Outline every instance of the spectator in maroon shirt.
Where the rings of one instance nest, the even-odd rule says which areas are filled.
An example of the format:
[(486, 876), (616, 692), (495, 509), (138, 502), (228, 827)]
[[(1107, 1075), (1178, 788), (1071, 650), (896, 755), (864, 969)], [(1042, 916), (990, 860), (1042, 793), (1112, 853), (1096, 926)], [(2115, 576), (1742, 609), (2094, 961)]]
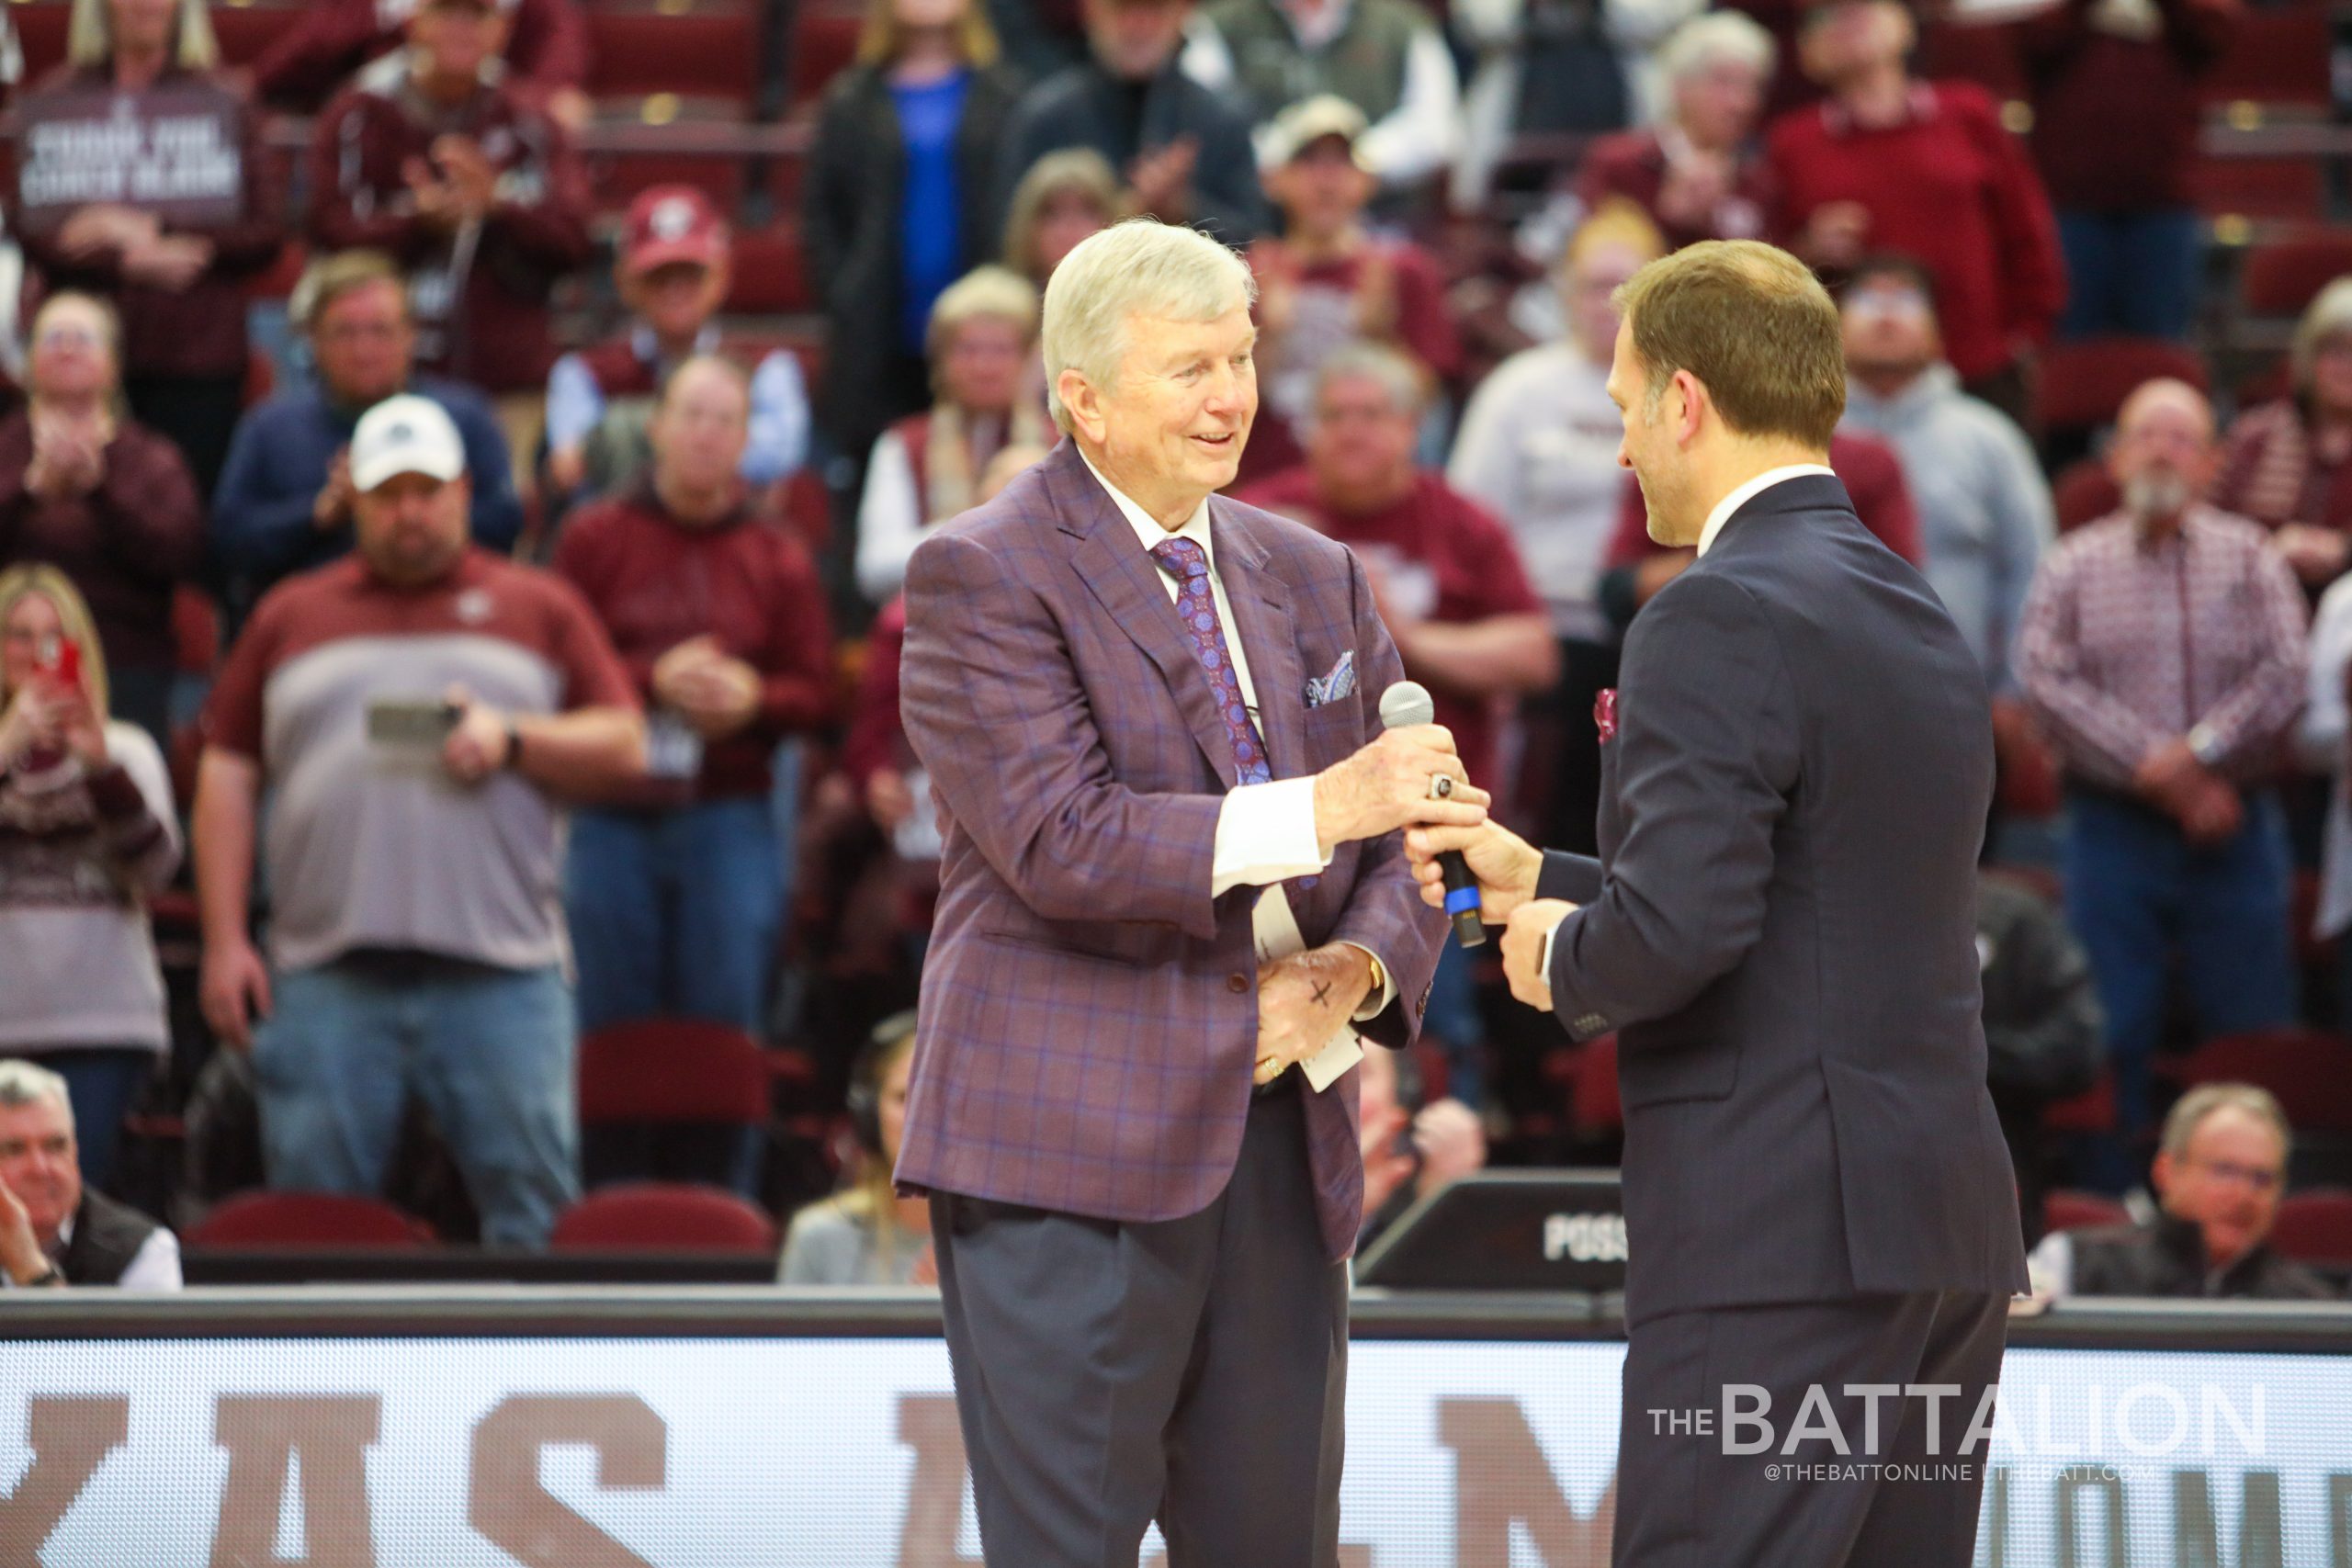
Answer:
[(1239, 481), (1246, 484), (1297, 462), (1300, 452), (1295, 428), (1307, 417), (1318, 372), (1325, 359), (1350, 342), (1368, 340), (1388, 344), (1411, 355), (1432, 388), (1454, 378), (1462, 367), (1462, 347), (1445, 304), (1443, 280), (1435, 261), (1410, 241), (1374, 234), (1364, 219), (1380, 181), (1360, 156), (1368, 124), (1363, 111), (1337, 95), (1321, 95), (1282, 111), (1266, 131), (1261, 151), (1265, 189), (1282, 215), (1281, 233), (1253, 242), (1247, 254), (1258, 282), (1260, 411), (1242, 460)]
[[(216, 73), (219, 49), (200, 0), (74, 0), (68, 60), (20, 99), (5, 203), (31, 267), (47, 288), (71, 288), (109, 299), (120, 314), (122, 391), (138, 418), (178, 444), (206, 496), (219, 475), (240, 412), (248, 361), (243, 286), (276, 259), (284, 243), (281, 183), (260, 137), (260, 116)], [(37, 155), (26, 134), (42, 118), (96, 124), (126, 115), (153, 122), (168, 113), (175, 121), (218, 126), (218, 164), (191, 160), (197, 173), (221, 176), (197, 200), (160, 205), (127, 189), (123, 199), (72, 207), (41, 199), (44, 175), (95, 172), (69, 151), (51, 161)]]
[(118, 412), (118, 324), (104, 303), (77, 293), (52, 295), (34, 319), (28, 364), (29, 405), (0, 424), (0, 564), (43, 560), (62, 569), (87, 602), (111, 664), (111, 716), (136, 724), (168, 752), (171, 687), (177, 666), (171, 605), (176, 584), (192, 578), (201, 559), (205, 535), (202, 507), (187, 464), (171, 442)]
[(649, 783), (627, 800), (574, 816), (566, 872), (566, 904), (580, 970), (579, 1014), (583, 1032), (628, 1019), (683, 1014), (758, 1030), (783, 913), (782, 861), (769, 804), (771, 755), (784, 736), (816, 728), (830, 718), (831, 639), (822, 592), (804, 548), (781, 525), (752, 511), (738, 471), (750, 424), (750, 383), (730, 361), (709, 355), (690, 358), (671, 376), (651, 424), (651, 474), (633, 490), (575, 513), (558, 547), (554, 568), (582, 591), (649, 706)]
[[(256, 95), (272, 107), (298, 113), (314, 113), (337, 94), (362, 67), (400, 47), (419, 0), (311, 0), (300, 9), (300, 20), (264, 51), (253, 68)], [(584, 124), (591, 107), (584, 90), (590, 62), (586, 21), (573, 0), (512, 0), (513, 23), (503, 46), (507, 82), (536, 98), (569, 130)]]
[(2033, 122), (2028, 143), (2054, 204), (2071, 291), (2059, 332), (2067, 338), (2115, 333), (2177, 339), (2187, 336), (2197, 296), (2201, 227), (2188, 181), (2202, 124), (2198, 84), (2224, 51), (2237, 25), (2238, 0), (2061, 0), (2013, 29), (2029, 84)]
[(2352, 277), (2332, 283), (2308, 308), (2294, 334), (2290, 356), (2291, 390), (2288, 397), (2245, 411), (2230, 428), (2210, 500), (2217, 506), (2271, 528), (2274, 543), (2309, 590), (2315, 591), (2343, 575), (2352, 553)]
[(1583, 211), (1596, 211), (1613, 197), (1641, 206), (1675, 249), (1704, 240), (1758, 238), (1763, 233), (1771, 205), (1768, 175), (1755, 131), (1777, 50), (1770, 33), (1750, 18), (1732, 10), (1698, 16), (1677, 30), (1659, 51), (1658, 62), (1670, 96), (1666, 112), (1655, 126), (1608, 136), (1590, 147), (1573, 189)]
[(2018, 140), (2003, 127), (1993, 97), (1973, 84), (1919, 82), (1905, 63), (1916, 39), (1915, 22), (1899, 0), (1822, 0), (1805, 12), (1798, 47), (1805, 72), (1829, 90), (1824, 103), (1783, 114), (1768, 130), (1768, 158), (1777, 190), (1776, 235), (1819, 268), (1835, 273), (1875, 250), (1925, 257), (1934, 273), (1948, 355), (1969, 390), (2032, 429), (2030, 366), (2032, 354), (2051, 334), (2065, 299), (2064, 271), (2047, 195)]
[(379, 60), (321, 115), (311, 148), (311, 236), (322, 248), (385, 250), (407, 268), (419, 331), (418, 363), (500, 394), (537, 392), (554, 359), (547, 299), (551, 284), (589, 259), (592, 199), (584, 169), (566, 133), (502, 79), (499, 58), (513, 0), (424, 0), (408, 25), (409, 49)]

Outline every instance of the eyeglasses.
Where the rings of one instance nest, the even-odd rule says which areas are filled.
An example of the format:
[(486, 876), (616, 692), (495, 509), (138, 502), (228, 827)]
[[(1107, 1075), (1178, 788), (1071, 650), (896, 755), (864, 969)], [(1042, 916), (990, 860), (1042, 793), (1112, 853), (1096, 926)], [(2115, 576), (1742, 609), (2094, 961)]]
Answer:
[(2282, 1171), (2242, 1165), (2233, 1162), (2218, 1160), (2202, 1160), (2195, 1162), (2198, 1168), (2215, 1179), (2233, 1182), (2248, 1187), (2258, 1193), (2267, 1193), (2278, 1188), (2283, 1179)]
[(102, 334), (91, 327), (80, 324), (62, 323), (45, 327), (35, 336), (34, 346), (38, 348), (96, 348), (104, 342)]

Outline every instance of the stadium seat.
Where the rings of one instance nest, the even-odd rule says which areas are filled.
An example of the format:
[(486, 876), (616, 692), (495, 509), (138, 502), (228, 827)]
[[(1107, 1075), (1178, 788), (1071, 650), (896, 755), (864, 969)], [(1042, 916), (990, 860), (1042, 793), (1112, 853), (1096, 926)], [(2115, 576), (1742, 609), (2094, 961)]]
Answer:
[(2197, 209), (2207, 217), (2315, 221), (2324, 211), (2324, 185), (2321, 161), (2309, 157), (2204, 157), (2194, 160), (2188, 167), (2188, 181)]
[(1612, 1134), (1623, 1128), (1624, 1121), (1618, 1071), (1619, 1042), (1614, 1032), (1590, 1039), (1577, 1052), (1573, 1098), (1575, 1126), (1579, 1136)]
[(789, 225), (738, 231), (733, 240), (734, 254), (730, 291), (723, 308), (733, 314), (780, 315), (808, 311), (812, 305), (804, 268), (804, 253), (797, 229)]
[(2277, 1098), (2295, 1131), (2352, 1133), (2352, 1039), (2321, 1030), (2290, 1027), (2244, 1032), (2214, 1039), (2167, 1067), (2169, 1074), (2184, 1087), (2217, 1082), (2248, 1082), (2266, 1089)]
[(2114, 513), (2121, 504), (2120, 491), (2102, 457), (2081, 457), (2060, 471), (2052, 486), (2058, 531), (2064, 533)]
[(2131, 1215), (2121, 1203), (2099, 1194), (2062, 1190), (2049, 1192), (2044, 1199), (2044, 1233), (2128, 1224)]
[(761, 1046), (749, 1034), (726, 1025), (698, 1020), (652, 1019), (609, 1026), (588, 1034), (581, 1041), (578, 1069), (580, 1112), (583, 1124), (605, 1122), (695, 1122), (758, 1124), (765, 1120), (768, 1104), (768, 1073)]
[(610, 1188), (587, 1195), (558, 1218), (549, 1242), (558, 1251), (689, 1251), (773, 1256), (779, 1241), (775, 1225), (765, 1213), (741, 1198), (718, 1189), (681, 1184), (640, 1183)]
[(752, 6), (718, 0), (674, 8), (603, 4), (585, 11), (594, 59), (586, 88), (593, 97), (605, 99), (668, 93), (689, 98), (718, 99), (748, 110), (756, 97), (761, 60), (759, 11)]
[(1924, 31), (1919, 45), (1918, 73), (1933, 79), (1955, 78), (1977, 84), (2003, 101), (2024, 99), (2028, 89), (2010, 29), (2004, 26), (1930, 24)]
[(2203, 389), (2209, 383), (2202, 359), (2184, 345), (2160, 339), (2111, 336), (2058, 344), (2047, 350), (2041, 366), (2040, 412), (2043, 424), (2052, 432), (2086, 432), (2109, 424), (2131, 392), (2145, 381), (2161, 377), (2177, 378)]
[(430, 1225), (384, 1201), (360, 1196), (294, 1191), (254, 1191), (237, 1194), (224, 1201), (183, 1237), (189, 1246), (220, 1249), (412, 1249), (434, 1245), (438, 1240)]
[(2330, 281), (2352, 274), (2352, 229), (2316, 229), (2253, 245), (2245, 254), (2241, 281), (2241, 297), (2245, 310), (2254, 315), (2298, 316)]
[(2329, 1189), (2306, 1190), (2287, 1195), (2279, 1203), (2270, 1241), (2275, 1250), (2288, 1258), (2331, 1271), (2352, 1270), (2352, 1190)]
[(827, 11), (812, 5), (800, 7), (790, 49), (791, 102), (796, 105), (813, 102), (821, 95), (828, 82), (854, 60), (863, 20), (854, 11)]
[(2208, 104), (2242, 100), (2272, 105), (2326, 106), (2330, 101), (2330, 12), (2324, 5), (2291, 5), (2274, 6), (2248, 6), (2239, 10), (2235, 34), (2226, 52), (2200, 85), (2200, 95)]
[(2112, 1071), (2104, 1072), (2099, 1081), (2085, 1093), (2045, 1106), (2041, 1119), (2045, 1131), (2080, 1134), (2097, 1134), (2111, 1132), (2116, 1128), (2118, 1115)]

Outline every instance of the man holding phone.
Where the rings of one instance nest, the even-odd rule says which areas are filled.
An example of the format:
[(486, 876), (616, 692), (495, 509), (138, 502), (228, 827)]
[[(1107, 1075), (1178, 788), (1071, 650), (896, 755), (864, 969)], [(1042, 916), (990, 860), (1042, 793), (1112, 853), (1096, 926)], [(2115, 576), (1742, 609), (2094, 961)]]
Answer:
[[(409, 1096), (423, 1099), (450, 1144), (492, 1243), (537, 1247), (578, 1189), (572, 1002), (558, 867), (562, 802), (611, 790), (643, 771), (644, 728), (626, 671), (584, 603), (559, 579), (469, 547), (465, 450), (450, 417), (431, 400), (401, 395), (363, 415), (350, 446), (356, 554), (282, 584), (263, 600), (213, 689), (195, 807), (196, 868), (204, 933), (203, 1008), (218, 1034), (254, 1053), (268, 1176), (273, 1187), (371, 1194), (379, 1190)], [(274, 905), (266, 965), (248, 936), (258, 797), (274, 791), (265, 854)]]

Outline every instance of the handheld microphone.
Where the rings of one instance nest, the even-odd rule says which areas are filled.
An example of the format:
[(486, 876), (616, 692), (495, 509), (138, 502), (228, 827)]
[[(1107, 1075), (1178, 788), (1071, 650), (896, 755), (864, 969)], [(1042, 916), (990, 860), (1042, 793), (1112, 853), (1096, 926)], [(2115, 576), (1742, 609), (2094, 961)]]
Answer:
[[(1460, 851), (1446, 851), (1438, 857), (1446, 890), (1444, 908), (1453, 920), (1457, 944), (1467, 949), (1484, 944), (1487, 939), (1480, 915), (1481, 902), (1477, 883)], [(1434, 703), (1429, 692), (1418, 682), (1404, 680), (1389, 686), (1383, 694), (1379, 711), (1385, 728), (1394, 729), (1434, 723)]]

